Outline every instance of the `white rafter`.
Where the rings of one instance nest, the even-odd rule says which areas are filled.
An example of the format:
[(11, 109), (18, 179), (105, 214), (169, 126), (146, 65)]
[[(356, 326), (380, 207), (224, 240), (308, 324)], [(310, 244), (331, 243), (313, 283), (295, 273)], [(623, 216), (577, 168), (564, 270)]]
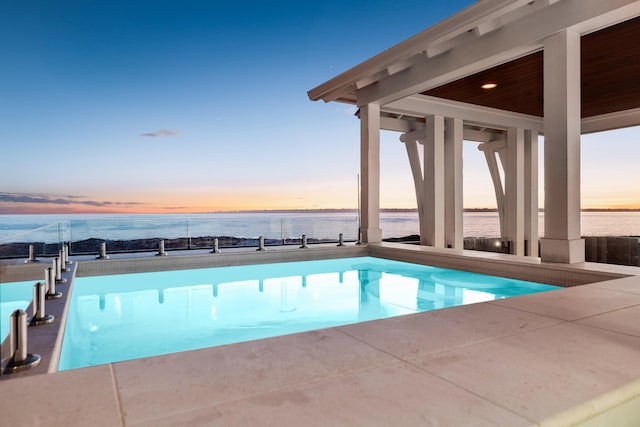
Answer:
[(362, 88), (357, 94), (357, 104), (377, 103), (382, 105), (441, 85), (518, 58), (541, 49), (543, 39), (564, 29), (570, 28), (581, 34), (589, 33), (633, 16), (640, 15), (640, 0), (562, 0), (539, 9), (482, 36), (470, 38), (456, 45), (443, 54), (431, 58), (423, 57), (422, 61), (396, 74), (384, 78), (371, 85)]
[(390, 48), (313, 89), (308, 92), (309, 98), (315, 100), (333, 101), (342, 98), (351, 98), (350, 94), (355, 88), (356, 82), (362, 81), (400, 62), (426, 51), (429, 46), (441, 44), (471, 30), (487, 21), (493, 21), (520, 8), (530, 7), (531, 0), (483, 0), (473, 4), (460, 12), (450, 17)]

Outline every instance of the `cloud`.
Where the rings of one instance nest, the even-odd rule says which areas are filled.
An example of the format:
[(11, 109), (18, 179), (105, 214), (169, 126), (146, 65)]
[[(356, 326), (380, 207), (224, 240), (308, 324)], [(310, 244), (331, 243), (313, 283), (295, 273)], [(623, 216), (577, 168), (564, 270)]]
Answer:
[(130, 206), (144, 205), (144, 203), (136, 202), (119, 202), (105, 201), (83, 200), (87, 197), (81, 196), (72, 196), (70, 195), (62, 196), (42, 194), (33, 194), (11, 193), (0, 192), (0, 203), (16, 203), (39, 204), (72, 205), (83, 205), (97, 207)]
[(180, 132), (174, 130), (163, 129), (153, 132), (143, 133), (139, 135), (141, 136), (148, 137), (159, 137), (176, 136), (180, 135)]

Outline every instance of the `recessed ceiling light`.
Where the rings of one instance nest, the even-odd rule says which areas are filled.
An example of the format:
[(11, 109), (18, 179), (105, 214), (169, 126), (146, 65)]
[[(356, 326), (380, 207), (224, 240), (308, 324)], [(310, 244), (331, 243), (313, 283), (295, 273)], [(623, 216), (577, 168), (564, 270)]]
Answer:
[(486, 83), (481, 86), (482, 89), (492, 89), (498, 86), (497, 85), (496, 83)]

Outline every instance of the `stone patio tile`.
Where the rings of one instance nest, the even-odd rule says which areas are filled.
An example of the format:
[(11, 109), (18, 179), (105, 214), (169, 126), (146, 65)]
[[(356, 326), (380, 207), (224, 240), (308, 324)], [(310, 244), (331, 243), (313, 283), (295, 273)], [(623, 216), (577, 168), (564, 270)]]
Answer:
[(94, 367), (57, 373), (4, 380), (0, 382), (0, 426), (121, 426), (122, 424), (109, 365)]
[(610, 290), (587, 285), (585, 286), (575, 287), (534, 294), (530, 294), (506, 299), (493, 301), (489, 303), (502, 306), (570, 321), (640, 304), (640, 294), (636, 295), (625, 292)]
[(417, 360), (416, 365), (472, 392), (532, 420), (539, 421), (635, 380), (640, 376), (640, 339), (633, 337), (573, 323), (565, 323), (550, 327), (526, 332), (520, 335), (502, 338)]
[(628, 308), (619, 310), (591, 317), (579, 320), (577, 323), (588, 325), (608, 330), (636, 336), (640, 338), (640, 322), (637, 321), (640, 319), (640, 305)]
[(548, 326), (562, 322), (558, 320), (508, 308), (487, 304), (473, 304), (462, 306), (390, 318), (383, 320), (342, 326), (338, 329), (367, 343), (405, 360), (453, 349), (458, 347), (514, 334), (530, 329)]
[(152, 420), (142, 424), (149, 426), (207, 426), (211, 425), (230, 426), (280, 425), (287, 426), (507, 426), (529, 426), (531, 422), (428, 373), (404, 364), (395, 364), (328, 379), (279, 391), (259, 395), (162, 419)]
[(636, 294), (640, 294), (640, 277), (635, 276), (600, 282), (588, 285), (586, 286), (613, 290), (632, 293)]
[(268, 339), (149, 358), (118, 363), (114, 365), (126, 421), (130, 424), (149, 419), (164, 418), (175, 414), (221, 403), (349, 372), (359, 371), (370, 367), (396, 362), (394, 358), (335, 330), (320, 330)]

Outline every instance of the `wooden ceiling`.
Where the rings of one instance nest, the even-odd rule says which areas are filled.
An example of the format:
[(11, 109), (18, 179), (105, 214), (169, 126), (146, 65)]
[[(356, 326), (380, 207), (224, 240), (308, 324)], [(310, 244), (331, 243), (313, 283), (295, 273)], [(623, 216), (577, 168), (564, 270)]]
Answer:
[[(640, 17), (639, 17), (581, 37), (581, 65), (582, 117), (589, 117), (631, 109), (640, 107)], [(422, 94), (543, 117), (543, 52), (537, 52), (518, 59), (427, 91)], [(497, 83), (498, 87), (488, 90), (480, 87), (487, 82)]]

